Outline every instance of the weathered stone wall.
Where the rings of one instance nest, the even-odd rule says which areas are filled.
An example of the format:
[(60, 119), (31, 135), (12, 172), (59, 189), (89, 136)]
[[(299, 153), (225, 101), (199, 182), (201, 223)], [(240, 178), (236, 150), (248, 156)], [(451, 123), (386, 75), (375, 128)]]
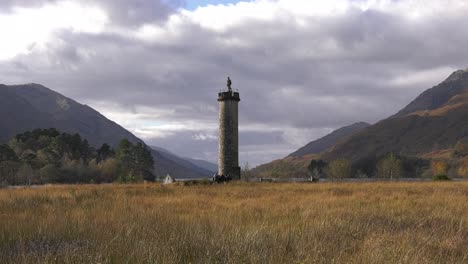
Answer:
[(232, 177), (235, 179), (240, 179), (238, 136), (238, 109), (239, 95), (238, 93), (232, 94), (228, 94), (229, 92), (219, 93), (218, 102), (219, 100), (219, 148), (218, 163), (219, 169), (218, 174)]

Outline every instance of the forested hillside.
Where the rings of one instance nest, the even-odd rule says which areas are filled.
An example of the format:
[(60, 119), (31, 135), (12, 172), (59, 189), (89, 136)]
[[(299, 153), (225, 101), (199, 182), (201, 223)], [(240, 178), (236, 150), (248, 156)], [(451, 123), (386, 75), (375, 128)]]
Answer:
[(135, 144), (123, 138), (115, 149), (105, 143), (96, 149), (78, 134), (62, 133), (53, 128), (48, 129), (38, 129), (19, 134), (14, 137), (6, 144), (0, 145), (0, 184), (7, 185), (41, 184), (50, 183), (81, 183), (124, 182), (131, 182), (155, 179), (153, 168), (153, 159), (150, 151), (146, 146), (139, 142)]

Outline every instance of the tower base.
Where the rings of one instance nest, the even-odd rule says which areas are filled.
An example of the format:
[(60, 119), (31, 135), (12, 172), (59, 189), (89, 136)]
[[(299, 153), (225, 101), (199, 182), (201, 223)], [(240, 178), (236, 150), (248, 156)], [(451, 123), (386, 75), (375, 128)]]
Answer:
[(228, 172), (224, 171), (224, 173), (220, 171), (213, 177), (223, 177), (227, 179), (229, 179), (229, 181), (234, 180), (240, 180), (241, 178), (241, 168), (239, 167), (232, 167)]

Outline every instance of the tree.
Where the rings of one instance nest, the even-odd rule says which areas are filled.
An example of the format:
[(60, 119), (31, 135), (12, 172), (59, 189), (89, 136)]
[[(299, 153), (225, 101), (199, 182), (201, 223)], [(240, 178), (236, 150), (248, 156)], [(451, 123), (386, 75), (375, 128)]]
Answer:
[(22, 165), (17, 172), (16, 177), (18, 181), (18, 184), (25, 184), (30, 185), (34, 183), (35, 176), (34, 172), (32, 168), (29, 164), (22, 164)]
[(446, 175), (448, 170), (448, 165), (445, 161), (439, 160), (433, 160), (431, 163), (431, 167), (433, 176), (442, 175)]
[(15, 177), (21, 165), (19, 162), (13, 161), (2, 161), (4, 162), (0, 162), (0, 185), (4, 184), (9, 185), (13, 185), (18, 184), (16, 177)]
[(321, 160), (312, 160), (309, 165), (308, 168), (308, 172), (312, 180), (312, 181), (316, 181), (320, 179), (322, 177), (324, 170), (327, 165), (327, 163)]
[(132, 152), (133, 144), (127, 139), (122, 139), (119, 143), (116, 150), (116, 159), (119, 161), (120, 165), (119, 181), (122, 182), (126, 182), (135, 180), (134, 179), (132, 169), (131, 167), (133, 158), (132, 157)]
[(241, 171), (241, 176), (244, 181), (249, 181), (249, 179), (250, 179), (252, 175), (250, 166), (249, 165), (248, 160), (244, 165)]
[(454, 150), (454, 155), (457, 157), (463, 157), (468, 155), (468, 144), (467, 139), (463, 139), (465, 140), (459, 140), (456, 144)]
[(345, 159), (338, 159), (329, 163), (328, 168), (327, 174), (330, 179), (340, 179), (347, 178), (351, 177), (351, 165), (349, 161)]
[(117, 159), (113, 158), (109, 158), (103, 161), (102, 161), (98, 164), (98, 168), (100, 172), (101, 176), (103, 182), (112, 182), (116, 180), (119, 173), (119, 163)]
[(116, 150), (116, 158), (120, 163), (121, 167), (119, 179), (122, 182), (132, 182), (142, 180), (154, 180), (154, 176), (152, 172), (154, 168), (154, 162), (151, 153), (146, 146), (139, 142), (135, 146), (128, 139), (124, 139), (120, 141), (120, 142)]
[(55, 165), (59, 163), (60, 159), (60, 156), (55, 153), (47, 148), (43, 149), (41, 149), (36, 152), (36, 157), (38, 161), (40, 164), (45, 166), (46, 165), (51, 164)]
[(386, 178), (391, 179), (398, 178), (402, 175), (403, 171), (403, 165), (401, 160), (396, 156), (392, 153), (391, 153), (385, 157), (378, 162), (377, 167), (377, 176), (381, 178)]
[(4, 144), (2, 145), (0, 145), (0, 162), (5, 161), (17, 161), (18, 159), (17, 155), (16, 154), (13, 149), (11, 149), (8, 145)]
[(39, 177), (41, 181), (41, 183), (56, 183), (60, 181), (60, 171), (58, 167), (53, 164), (47, 164), (47, 165), (41, 168), (38, 173), (39, 173)]
[[(121, 140), (115, 152), (108, 144), (104, 144), (97, 150), (89, 145), (88, 141), (77, 134), (62, 133), (53, 129), (37, 129), (19, 134), (6, 145), (0, 145), (0, 181), (4, 182), (8, 175), (8, 184), (32, 184), (52, 182), (58, 182), (65, 183), (114, 181), (118, 177), (125, 182), (131, 182), (139, 180), (154, 180), (154, 162), (150, 150), (142, 143), (133, 144), (127, 139)], [(4, 163), (8, 161), (14, 163)]]
[(154, 175), (151, 173), (154, 168), (154, 161), (150, 151), (140, 142), (136, 144), (136, 145), (132, 147), (131, 152), (132, 159), (131, 169), (135, 176), (138, 181), (142, 179), (147, 180), (154, 181)]
[(97, 151), (97, 161), (98, 163), (114, 156), (115, 154), (114, 150), (107, 144), (105, 142)]

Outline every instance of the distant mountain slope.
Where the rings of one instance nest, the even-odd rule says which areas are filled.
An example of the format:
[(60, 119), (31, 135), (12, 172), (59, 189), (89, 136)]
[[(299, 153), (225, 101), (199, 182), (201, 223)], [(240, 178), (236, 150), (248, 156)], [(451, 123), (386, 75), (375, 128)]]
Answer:
[(218, 170), (218, 165), (215, 164), (211, 162), (203, 160), (187, 158), (188, 161), (197, 166), (204, 169), (209, 171), (213, 173), (212, 174), (217, 172)]
[(345, 140), (350, 136), (371, 125), (363, 122), (359, 122), (351, 125), (340, 128), (321, 138), (311, 142), (285, 158), (273, 161), (269, 163), (263, 164), (251, 170), (252, 175), (259, 177), (291, 178), (300, 177), (307, 177), (307, 168), (311, 160), (319, 157), (319, 154), (335, 145), (339, 142)]
[(154, 158), (157, 176), (164, 176), (169, 174), (177, 179), (196, 178), (208, 178), (212, 177), (213, 173), (197, 166), (176, 156), (171, 156), (166, 153), (162, 152), (152, 149), (152, 153)]
[(328, 149), (336, 144), (340, 141), (357, 132), (358, 132), (367, 127), (371, 125), (363, 122), (358, 122), (360, 123), (355, 123), (351, 125), (340, 128), (321, 138), (313, 141), (287, 156), (290, 157), (299, 157), (311, 154), (318, 154)]
[(288, 157), (281, 159), (275, 160), (269, 163), (264, 164), (254, 168), (249, 172), (253, 177), (268, 178), (302, 178), (308, 176), (308, 167), (312, 159), (318, 158), (318, 155), (307, 155), (300, 157)]
[(459, 140), (468, 138), (468, 71), (456, 71), (442, 83), (424, 92), (406, 107), (393, 116), (367, 128), (334, 147), (331, 151), (322, 156), (327, 160), (332, 160), (338, 158), (347, 158), (355, 161), (363, 158), (376, 157), (392, 152), (398, 154), (416, 156), (453, 147)]
[[(217, 171), (212, 171), (204, 168), (192, 162), (192, 160), (187, 158), (181, 157), (178, 156), (166, 149), (154, 146), (151, 146), (152, 149), (160, 153), (163, 157), (176, 163), (192, 170), (193, 171), (197, 172), (201, 175), (205, 175), (206, 177), (210, 177)], [(200, 161), (205, 163), (206, 164), (212, 164), (206, 161)]]
[(142, 141), (119, 125), (103, 116), (98, 112), (88, 106), (80, 104), (75, 101), (38, 84), (28, 84), (26, 85), (16, 85), (12, 86), (0, 85), (0, 117), (2, 121), (0, 124), (0, 141), (4, 141), (9, 139), (18, 133), (37, 128), (48, 128), (53, 127), (65, 132), (74, 133), (78, 133), (89, 141), (93, 145), (97, 146), (103, 143), (109, 143), (115, 146), (122, 138), (126, 138), (133, 142), (142, 142)]
[[(144, 142), (130, 132), (90, 107), (79, 103), (58, 93), (38, 84), (15, 85), (9, 86), (0, 84), (0, 143), (5, 142), (17, 134), (22, 132), (39, 128), (49, 128), (54, 127), (61, 131), (71, 133), (78, 133), (89, 141), (91, 145), (96, 146), (106, 143), (116, 146), (121, 139), (126, 138), (133, 142)], [(160, 176), (170, 173), (177, 178), (198, 178), (211, 176), (211, 173), (184, 160), (175, 159), (157, 151), (152, 151), (155, 162), (156, 173)]]

